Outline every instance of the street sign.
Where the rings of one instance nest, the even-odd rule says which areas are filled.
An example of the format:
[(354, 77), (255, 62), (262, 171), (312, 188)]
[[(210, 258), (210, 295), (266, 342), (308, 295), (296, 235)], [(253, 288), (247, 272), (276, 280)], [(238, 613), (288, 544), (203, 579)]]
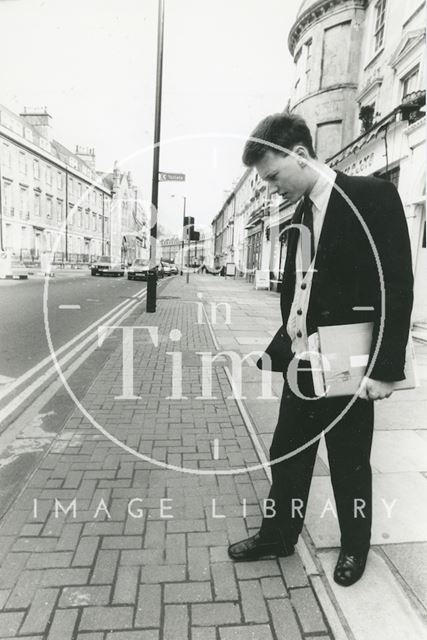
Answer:
[(166, 181), (185, 181), (185, 174), (179, 173), (159, 172), (159, 182)]

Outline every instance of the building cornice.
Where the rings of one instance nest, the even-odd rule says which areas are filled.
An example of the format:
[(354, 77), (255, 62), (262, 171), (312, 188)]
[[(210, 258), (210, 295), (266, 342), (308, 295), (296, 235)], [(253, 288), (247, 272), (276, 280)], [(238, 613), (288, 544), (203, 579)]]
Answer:
[(288, 47), (292, 55), (294, 55), (295, 47), (304, 31), (313, 24), (321, 19), (327, 14), (338, 7), (346, 5), (351, 8), (364, 10), (367, 5), (367, 0), (319, 0), (305, 10), (296, 20), (289, 33), (288, 40)]
[(292, 111), (306, 101), (324, 93), (328, 93), (334, 91), (341, 91), (347, 89), (354, 90), (359, 86), (355, 83), (341, 83), (335, 84), (318, 90), (314, 92), (307, 94), (301, 98), (294, 104), (292, 105), (291, 110)]

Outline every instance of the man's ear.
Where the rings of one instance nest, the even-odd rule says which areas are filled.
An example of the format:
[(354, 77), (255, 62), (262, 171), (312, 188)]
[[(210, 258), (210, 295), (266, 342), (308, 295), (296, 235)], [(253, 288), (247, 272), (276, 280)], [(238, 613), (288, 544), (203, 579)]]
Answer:
[(296, 158), (298, 163), (301, 168), (307, 166), (306, 160), (308, 159), (309, 155), (307, 150), (305, 146), (299, 144), (294, 146), (293, 151), (298, 157)]

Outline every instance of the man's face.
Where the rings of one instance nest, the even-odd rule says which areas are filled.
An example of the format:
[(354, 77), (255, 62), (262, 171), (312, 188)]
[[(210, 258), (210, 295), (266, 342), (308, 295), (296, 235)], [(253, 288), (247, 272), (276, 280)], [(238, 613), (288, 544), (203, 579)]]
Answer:
[(301, 160), (292, 155), (285, 156), (268, 149), (261, 160), (255, 165), (261, 179), (266, 181), (269, 185), (271, 194), (278, 193), (292, 203), (297, 202), (303, 195), (307, 193), (310, 187), (310, 177), (306, 167), (300, 165)]

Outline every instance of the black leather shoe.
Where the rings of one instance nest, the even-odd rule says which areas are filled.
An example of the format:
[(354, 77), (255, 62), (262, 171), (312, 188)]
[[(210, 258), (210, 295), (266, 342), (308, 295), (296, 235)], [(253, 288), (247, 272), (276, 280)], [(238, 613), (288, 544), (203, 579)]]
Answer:
[(231, 559), (235, 561), (253, 561), (270, 556), (283, 557), (291, 555), (294, 553), (294, 549), (293, 545), (288, 551), (284, 546), (282, 542), (278, 541), (267, 541), (262, 539), (259, 533), (258, 533), (253, 536), (230, 545), (228, 548), (228, 553)]
[(342, 586), (349, 586), (353, 584), (361, 578), (364, 572), (368, 553), (358, 554), (347, 554), (341, 549), (339, 556), (334, 572), (334, 579), (336, 583)]

